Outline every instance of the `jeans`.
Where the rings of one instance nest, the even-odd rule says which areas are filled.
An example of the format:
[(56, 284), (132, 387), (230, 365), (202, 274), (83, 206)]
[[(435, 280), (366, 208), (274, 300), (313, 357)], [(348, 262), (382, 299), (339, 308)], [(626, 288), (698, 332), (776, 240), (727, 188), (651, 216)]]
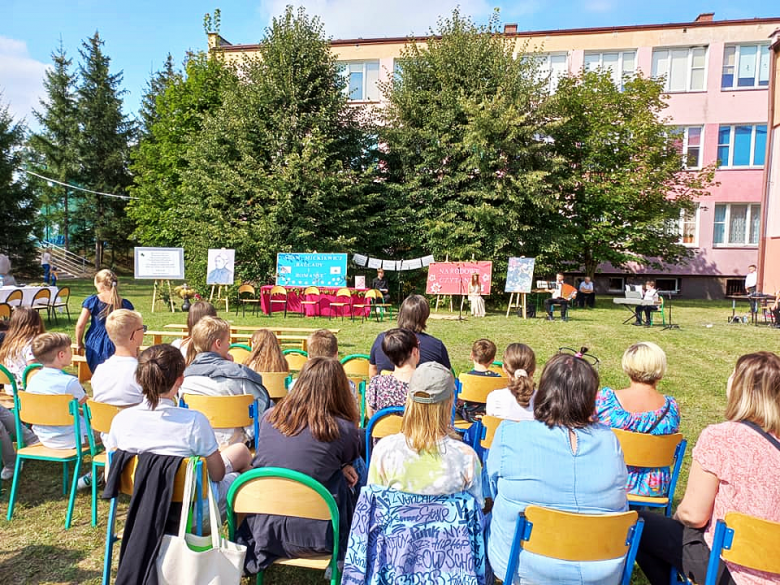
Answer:
[[(16, 454), (12, 442), (12, 437), (16, 437), (15, 420), (13, 413), (4, 407), (0, 406), (0, 451), (2, 454), (3, 467), (12, 469), (16, 461)], [(25, 447), (39, 442), (37, 436), (27, 427), (23, 423), (22, 428)]]
[(43, 275), (43, 279), (46, 284), (48, 284), (50, 279), (50, 264), (43, 264), (42, 266), (44, 274)]

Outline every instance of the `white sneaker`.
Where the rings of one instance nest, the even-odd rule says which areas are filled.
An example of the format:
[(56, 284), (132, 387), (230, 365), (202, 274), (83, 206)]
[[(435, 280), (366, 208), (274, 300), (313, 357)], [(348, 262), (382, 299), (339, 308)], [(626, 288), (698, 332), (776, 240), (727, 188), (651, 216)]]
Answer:
[(14, 468), (12, 467), (4, 467), (0, 473), (0, 479), (7, 481), (12, 479), (14, 474)]
[(85, 490), (91, 488), (92, 481), (92, 477), (91, 473), (87, 473), (78, 479), (77, 488), (79, 490)]

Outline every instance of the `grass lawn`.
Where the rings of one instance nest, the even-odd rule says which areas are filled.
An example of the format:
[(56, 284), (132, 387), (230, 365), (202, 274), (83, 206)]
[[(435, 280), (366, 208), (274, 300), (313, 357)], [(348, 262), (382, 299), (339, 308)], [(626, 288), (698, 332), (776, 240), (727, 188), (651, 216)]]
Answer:
[[(539, 367), (561, 346), (575, 347), (586, 346), (600, 359), (601, 384), (621, 389), (628, 383), (620, 368), (622, 353), (631, 343), (644, 340), (655, 341), (667, 352), (668, 374), (659, 388), (678, 399), (682, 413), (682, 432), (690, 441), (677, 498), (682, 495), (687, 478), (691, 449), (703, 427), (722, 420), (725, 404), (725, 384), (736, 360), (742, 354), (760, 350), (778, 351), (780, 347), (780, 330), (726, 323), (732, 309), (729, 301), (674, 301), (674, 321), (680, 325), (680, 330), (662, 331), (659, 317), (651, 330), (620, 324), (629, 315), (624, 308), (613, 305), (610, 298), (601, 298), (593, 310), (572, 310), (570, 322), (505, 318), (505, 313), (491, 311), (485, 319), (472, 319), (462, 322), (430, 319), (427, 332), (445, 341), (454, 367), (459, 372), (471, 366), (468, 360), (471, 343), (481, 337), (492, 339), (501, 351), (511, 342), (525, 342), (535, 350)], [(5, 520), (11, 482), (3, 482), (0, 505), (0, 583), (100, 583), (108, 504), (100, 501), (98, 528), (90, 527), (90, 498), (88, 493), (79, 493), (72, 528), (66, 532), (64, 524), (67, 502), (61, 491), (61, 466), (28, 461), (23, 472), (14, 517), (11, 523)], [(268, 324), (307, 327), (340, 327), (339, 342), (341, 355), (368, 352), (376, 335), (393, 324), (371, 321), (366, 323), (294, 316), (240, 316), (220, 314), (236, 324)], [(151, 284), (122, 279), (120, 290), (144, 316), (144, 321), (151, 330), (158, 330), (168, 323), (185, 323), (184, 313), (151, 313)], [(292, 569), (270, 569), (265, 582), (271, 584), (323, 583), (322, 573)], [(74, 321), (70, 325), (61, 318), (59, 327), (48, 328), (72, 334), (81, 301), (95, 290), (89, 281), (61, 282), (72, 287), (71, 311)], [(646, 582), (635, 575), (635, 583)]]

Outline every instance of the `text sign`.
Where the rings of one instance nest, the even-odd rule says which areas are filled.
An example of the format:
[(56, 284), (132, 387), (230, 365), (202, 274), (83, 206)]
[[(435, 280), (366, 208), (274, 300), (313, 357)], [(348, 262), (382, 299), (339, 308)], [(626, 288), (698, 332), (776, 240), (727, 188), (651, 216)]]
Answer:
[(346, 287), (346, 278), (347, 254), (343, 253), (278, 253), (277, 259), (276, 284), (282, 286), (307, 286), (330, 287)]
[(134, 252), (134, 279), (163, 279), (184, 280), (184, 253), (183, 248), (169, 248), (135, 247)]
[(478, 274), (482, 296), (489, 295), (492, 281), (492, 261), (471, 261), (469, 262), (432, 262), (429, 266), (429, 271), (426, 289), (426, 294), (443, 295), (468, 295), (472, 274)]
[(510, 257), (508, 262), (507, 279), (506, 278), (505, 292), (516, 293), (530, 293), (532, 289), (533, 275), (535, 263), (535, 258), (515, 257)]

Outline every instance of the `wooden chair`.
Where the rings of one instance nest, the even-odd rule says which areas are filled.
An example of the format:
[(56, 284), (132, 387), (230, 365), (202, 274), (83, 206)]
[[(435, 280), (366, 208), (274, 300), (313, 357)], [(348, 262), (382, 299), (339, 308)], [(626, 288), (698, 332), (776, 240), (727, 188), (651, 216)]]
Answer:
[[(110, 581), (111, 569), (114, 543), (118, 540), (115, 530), (118, 497), (113, 497), (110, 502), (109, 516), (107, 524), (104, 561), (102, 579), (102, 585), (109, 585)], [(202, 534), (202, 517), (203, 503), (208, 498), (207, 485), (209, 480), (205, 458), (196, 458), (195, 468), (196, 478), (196, 529), (198, 534)], [(128, 495), (132, 495), (135, 487), (134, 478), (139, 460), (135, 457), (123, 469), (120, 481), (119, 492)], [(184, 505), (183, 498), (186, 479), (188, 458), (183, 458), (174, 480), (172, 502), (176, 503), (180, 502)], [(108, 462), (110, 466), (113, 453), (108, 453)]]
[[(362, 303), (359, 298), (357, 303), (356, 301), (352, 306), (353, 318), (356, 311), (361, 317), (361, 322), (364, 322), (366, 318), (370, 318), (372, 308), (379, 308), (383, 299), (382, 293), (376, 289), (372, 289), (364, 292)], [(379, 312), (376, 315), (377, 322), (379, 322)]]
[(258, 446), (259, 418), (260, 413), (258, 401), (251, 395), (233, 395), (213, 396), (190, 394), (183, 394), (180, 400), (180, 406), (200, 412), (205, 415), (213, 429), (231, 429), (241, 427), (253, 427), (255, 452)]
[(592, 515), (564, 512), (531, 505), (519, 514), (511, 547), (504, 583), (512, 583), (516, 573), (520, 555), (522, 550), (548, 557), (566, 561), (581, 562), (610, 560), (626, 557), (620, 585), (629, 585), (644, 523), (635, 511), (621, 513)]
[(34, 363), (28, 365), (23, 372), (22, 377), (22, 389), (26, 390), (30, 379), (35, 375), (40, 372), (43, 365), (39, 363)]
[(12, 306), (6, 302), (0, 302), (0, 319), (7, 320), (11, 318), (12, 310)]
[(253, 305), (255, 314), (260, 303), (260, 301), (257, 297), (255, 287), (249, 284), (243, 284), (239, 286), (238, 293), (238, 302), (236, 306), (236, 316), (238, 313), (239, 305), (242, 309), (242, 316), (245, 316), (245, 310), (247, 304)]
[(51, 322), (51, 302), (52, 304), (51, 292), (49, 288), (40, 288), (35, 294), (31, 302), (30, 308), (34, 309), (40, 313), (44, 309), (47, 313), (47, 319)]
[(349, 379), (355, 386), (358, 392), (358, 405), (360, 413), (360, 426), (363, 427), (365, 420), (365, 413), (366, 409), (365, 398), (365, 394), (366, 386), (370, 376), (369, 375), (370, 356), (365, 354), (350, 354), (340, 360)]
[(718, 568), (721, 558), (727, 562), (751, 569), (780, 575), (780, 523), (774, 522), (753, 517), (737, 512), (727, 512), (724, 519), (717, 521), (704, 585), (716, 585)]
[[(509, 380), (504, 376), (485, 376), (463, 373), (458, 376), (459, 388), (457, 391), (456, 400), (461, 400), (483, 404), (486, 404), (488, 394), (493, 391), (499, 389), (506, 388)], [(454, 421), (456, 430), (463, 432), (471, 427), (472, 423), (459, 419)], [(478, 442), (481, 433), (476, 433), (474, 441)]]
[(9, 305), (13, 308), (17, 308), (22, 306), (23, 298), (23, 292), (18, 289), (11, 292), (6, 298), (5, 303)]
[(678, 433), (671, 435), (651, 435), (626, 431), (619, 429), (612, 429), (619, 441), (622, 449), (626, 466), (649, 468), (669, 467), (671, 471), (671, 479), (668, 493), (663, 496), (643, 496), (628, 494), (629, 505), (637, 507), (650, 507), (663, 508), (666, 516), (670, 518), (673, 500), (687, 443), (682, 434)]
[[(93, 430), (105, 434), (109, 433), (113, 418), (125, 407), (117, 406), (99, 402), (89, 399), (84, 406), (84, 410), (89, 416)], [(93, 444), (93, 454), (91, 466), (92, 472), (91, 493), (91, 523), (93, 527), (97, 525), (98, 477), (98, 468), (105, 468), (107, 459), (107, 455), (103, 449)], [(95, 440), (94, 437), (90, 437), (91, 442)]]
[(66, 286), (59, 289), (51, 303), (51, 311), (55, 319), (55, 323), (58, 322), (57, 314), (57, 309), (64, 308), (68, 318), (68, 322), (71, 323), (71, 317), (69, 311), (69, 301), (71, 293), (70, 288)]
[(404, 407), (398, 406), (382, 408), (375, 413), (368, 423), (365, 434), (366, 440), (366, 466), (369, 467), (373, 440), (399, 433), (402, 426)]
[[(24, 423), (51, 426), (73, 426), (77, 445), (81, 440), (81, 416), (78, 402), (72, 395), (47, 395), (33, 394), (20, 390), (16, 394), (15, 422), (18, 450), (8, 508), (7, 519), (12, 519), (22, 464), (25, 459), (61, 463), (63, 467), (63, 493), (67, 493), (68, 473), (68, 464), (74, 462), (75, 466), (65, 523), (66, 530), (70, 527), (74, 507), (80, 468), (84, 455), (93, 454), (90, 444), (71, 449), (56, 449), (48, 448), (39, 443), (25, 447), (21, 425)], [(92, 433), (87, 410), (83, 418), (88, 436)]]
[[(284, 316), (286, 319), (288, 301), (287, 294), (287, 290), (281, 286), (277, 285), (273, 286), (269, 294), (269, 316), (273, 316), (273, 310), (274, 304), (283, 304), (284, 308)], [(284, 298), (277, 298), (281, 296)]]
[(506, 372), (504, 372), (503, 367), (503, 362), (499, 361), (494, 361), (488, 369), (501, 375), (502, 376), (506, 376)]
[(496, 431), (498, 427), (505, 419), (487, 415), (484, 415), (481, 420), (482, 432), (480, 438), (480, 444), (486, 454), (490, 448)]
[[(310, 286), (304, 290), (300, 300), (302, 316), (306, 317), (306, 306), (310, 306), (318, 308), (320, 304), (320, 291), (318, 287)], [(314, 310), (315, 315), (319, 316), (319, 310)], [(316, 296), (316, 299), (312, 299), (311, 296)]]
[[(329, 320), (332, 318), (334, 309), (349, 307), (349, 311), (352, 318), (354, 321), (354, 315), (352, 309), (352, 295), (349, 288), (340, 288), (336, 294), (336, 301), (331, 301), (330, 306)], [(344, 317), (343, 310), (341, 313), (342, 322)]]
[(258, 372), (262, 378), (264, 386), (268, 392), (270, 398), (275, 401), (280, 399), (287, 395), (288, 391), (289, 381), (291, 378), (290, 374), (286, 372)]
[(653, 316), (660, 313), (662, 320), (662, 325), (664, 326), (666, 325), (665, 316), (665, 301), (663, 296), (659, 294), (660, 303), (657, 307), (657, 311), (652, 311), (649, 313), (651, 326), (654, 320)]
[(292, 371), (300, 371), (308, 360), (308, 354), (306, 351), (297, 349), (288, 349), (282, 350), (289, 368)]
[(377, 300), (371, 304), (375, 309), (379, 309), (377, 316), (379, 321), (383, 321), (386, 313), (389, 319), (392, 319), (392, 304), (384, 302), (384, 296), (382, 292), (377, 289), (372, 289)]
[(248, 345), (239, 343), (234, 343), (229, 346), (228, 352), (233, 358), (234, 362), (240, 364), (244, 364), (245, 360), (248, 358), (251, 353), (251, 349)]
[[(227, 515), (229, 535), (229, 540), (235, 540), (235, 533), (238, 524), (236, 516), (240, 514), (267, 514), (330, 521), (333, 532), (333, 550), (331, 555), (289, 559), (285, 558), (275, 560), (275, 564), (302, 567), (322, 570), (330, 567), (330, 585), (337, 585), (340, 581), (340, 572), (337, 561), (339, 552), (339, 510), (333, 497), (327, 489), (314, 479), (300, 472), (280, 468), (266, 467), (251, 470), (239, 476), (230, 488), (227, 498)], [(256, 581), (258, 585), (263, 584), (263, 571), (257, 574)]]
[[(0, 385), (3, 385), (4, 392), (0, 393), (0, 405), (10, 410), (15, 410), (15, 398), (17, 391), (15, 376), (4, 366), (0, 363)], [(7, 391), (10, 387), (10, 392)]]

